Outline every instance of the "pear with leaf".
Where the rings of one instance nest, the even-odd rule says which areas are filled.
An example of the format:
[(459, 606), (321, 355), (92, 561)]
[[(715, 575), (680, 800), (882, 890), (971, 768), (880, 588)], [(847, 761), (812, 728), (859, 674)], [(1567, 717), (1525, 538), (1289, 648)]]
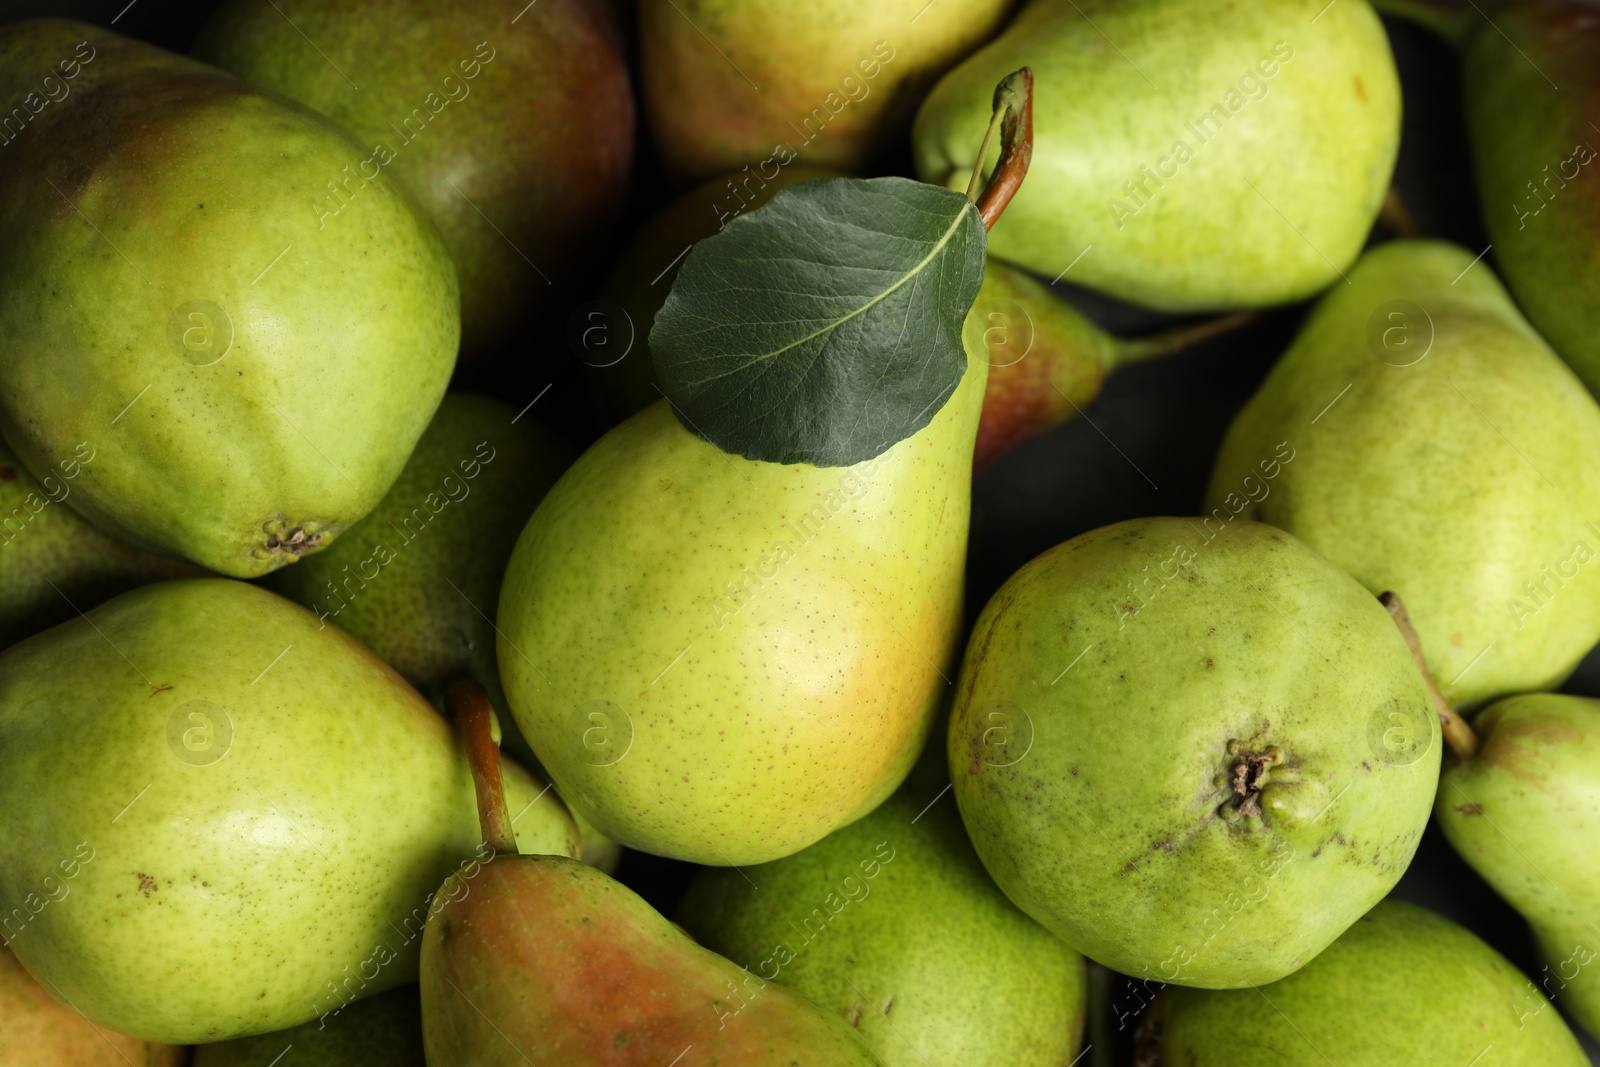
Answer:
[(1028, 73), (1022, 70), (996, 91), (996, 126), (1004, 124), (1003, 162), (980, 201), (902, 178), (815, 181), (793, 186), (691, 250), (650, 337), (665, 398), (618, 427), (583, 455), (540, 503), (513, 553), (500, 597), (498, 658), (505, 690), (518, 725), (565, 799), (608, 837), (637, 849), (711, 865), (742, 865), (790, 855), (876, 807), (904, 778), (930, 730), (959, 638), (974, 443), (988, 365), (962, 344), (963, 321), (982, 280), (985, 231), (1021, 182), (1031, 121)]

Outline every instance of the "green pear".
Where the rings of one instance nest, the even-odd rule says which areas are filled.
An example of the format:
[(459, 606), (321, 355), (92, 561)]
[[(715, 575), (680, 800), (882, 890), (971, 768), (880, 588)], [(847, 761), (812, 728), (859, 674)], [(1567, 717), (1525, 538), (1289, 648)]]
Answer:
[(325, 1020), (312, 1021), (295, 1028), (196, 1047), (191, 1067), (424, 1067), (418, 988), (409, 985), (354, 1002)]
[[(292, 1027), (416, 978), (420, 930), (431, 893), (477, 844), (470, 771), (445, 719), (394, 672), (353, 639), (291, 602), (249, 584), (202, 578), (140, 588), (0, 654), (0, 898), (0, 931), (29, 970), (96, 1023), (137, 1037), (179, 1043), (215, 1041)], [(563, 807), (529, 776), (515, 771), (509, 779), (527, 850), (576, 853), (576, 832)]]
[(1260, 989), (1209, 991), (1169, 987), (1159, 994), (1146, 1025), (1139, 1063), (1144, 1067), (1388, 1067), (1395, 1064), (1494, 1064), (1509, 1067), (1579, 1067), (1590, 1063), (1560, 1015), (1510, 962), (1467, 930), (1418, 906), (1387, 899), (1361, 918), (1301, 972)]
[[(333, 546), (269, 577), (267, 585), (361, 640), (424, 694), (440, 704), (447, 685), (469, 675), (488, 687), (498, 710), (505, 711), (495, 663), (493, 615), (507, 560), (534, 506), (570, 462), (570, 448), (531, 418), (500, 401), (464, 393), (448, 393), (395, 484), (375, 509)], [(531, 755), (519, 741), (512, 745), (520, 760)]]
[(621, 309), (625, 317), (619, 322), (608, 322), (605, 310), (590, 311), (579, 334), (579, 354), (588, 367), (587, 378), (609, 423), (615, 423), (642, 410), (662, 397), (655, 381), (648, 336), (689, 249), (696, 243), (719, 232), (732, 219), (761, 206), (788, 185), (813, 179), (844, 176), (839, 170), (793, 164), (780, 170), (766, 181), (754, 173), (737, 173), (709, 180), (689, 190), (647, 222), (634, 237), (612, 269), (600, 294)]
[(1435, 810), (1440, 828), (1462, 857), (1529, 921), (1546, 963), (1535, 978), (1541, 989), (1592, 1033), (1600, 1033), (1599, 933), (1594, 925), (1600, 913), (1600, 867), (1591, 844), (1600, 825), (1600, 701), (1556, 694), (1529, 694), (1498, 701), (1473, 720), (1483, 744), (1474, 757), (1448, 765), (1442, 777)]
[[(41, 482), (33, 477), (0, 440), (0, 649), (75, 616), (80, 608), (85, 610), (139, 585), (170, 578), (202, 576), (205, 571), (187, 562), (149, 553), (108, 535), (81, 517), (66, 503), (86, 466), (76, 458), (67, 458)], [(83, 453), (92, 462), (94, 453)]]
[(455, 275), (435, 229), (397, 185), (381, 175), (335, 218), (319, 207), (323, 187), (366, 154), (357, 141), (320, 115), (191, 60), (78, 22), (33, 20), (0, 27), (0, 94), (33, 115), (6, 128), (0, 195), (0, 433), (40, 480), (76, 456), (95, 455), (67, 504), (121, 538), (240, 578), (262, 574), (330, 541), (374, 506), (393, 482), (443, 393), (454, 363), (459, 329)]
[(1026, 63), (1036, 73), (1038, 101), (1031, 177), (990, 237), (990, 252), (1050, 278), (1062, 277), (1129, 301), (1167, 310), (1273, 305), (1302, 299), (1333, 283), (1360, 252), (1388, 188), (1401, 132), (1399, 83), (1385, 31), (1366, 0), (1326, 5), (1326, 0), (1271, 0), (1227, 7), (1165, 0), (1030, 0), (1003, 33), (944, 77), (924, 101), (913, 132), (916, 170), (925, 181), (964, 188), (977, 158), (997, 77)]
[(790, 855), (878, 806), (903, 780), (928, 733), (960, 631), (973, 445), (988, 367), (968, 349), (966, 374), (949, 400), (922, 429), (872, 459), (845, 469), (761, 462), (731, 455), (686, 429), (664, 398), (610, 432), (580, 457), (538, 506), (514, 550), (501, 594), (497, 654), (505, 690), (517, 723), (563, 797), (602, 833), (627, 847), (710, 865), (746, 865)]
[(0, 947), (0, 1043), (8, 1067), (180, 1067), (187, 1062), (185, 1049), (131, 1038), (99, 1028), (54, 997), (25, 970), (9, 950)]
[(697, 181), (746, 166), (766, 180), (797, 159), (808, 164), (859, 171), (903, 136), (919, 96), (935, 79), (998, 29), (1010, 6), (1010, 0), (878, 0), (870, 5), (844, 0), (797, 4), (787, 0), (654, 0), (638, 5), (642, 97), (653, 138), (668, 171), (684, 182)]
[(1103, 527), (1049, 550), (1016, 573), (985, 606), (969, 642), (952, 710), (948, 747), (956, 800), (976, 850), (999, 887), (1025, 912), (1099, 964), (1135, 977), (1214, 989), (1275, 982), (1310, 961), (1394, 886), (1414, 855), (1432, 804), (1442, 745), (1422, 675), (1388, 612), (1349, 576), (1288, 533), (1241, 518), (1213, 532), (1198, 520), (1150, 517)]
[(465, 736), (477, 788), (487, 861), (453, 873), (433, 900), (423, 938), (421, 996), (424, 1041), (428, 1063), (504, 1067), (614, 1067), (677, 1064), (693, 1051), (692, 1063), (789, 1067), (864, 1067), (881, 1064), (851, 1027), (803, 997), (766, 981), (697, 944), (631, 891), (594, 868), (558, 856), (513, 856), (509, 841), (511, 817), (501, 789), (498, 753), (488, 735), (489, 710), (485, 692), (470, 682), (453, 688), (450, 699)]
[(635, 108), (616, 15), (608, 0), (546, 0), (518, 11), (479, 3), (438, 4), (420, 0), (232, 0), (218, 8), (195, 42), (195, 54), (249, 82), (311, 106), (349, 129), (363, 145), (362, 153), (318, 183), (308, 197), (339, 216), (359, 202), (372, 176), (389, 167), (435, 221), (459, 273), (463, 346), (470, 353), (511, 342), (532, 314), (554, 310), (556, 293), (607, 229), (621, 206), (633, 155)]
[[(1236, 419), (1222, 446), (1207, 497), (1214, 523), (1242, 513), (1288, 530), (1344, 568), (1374, 593), (1393, 589), (1404, 599), (1434, 677), (1449, 702), (1470, 707), (1509, 693), (1557, 687), (1600, 637), (1600, 562), (1600, 480), (1600, 407), (1517, 311), (1492, 272), (1469, 252), (1439, 241), (1400, 241), (1377, 247), (1314, 310), (1298, 337)], [(1284, 440), (1295, 455), (1272, 480), (1257, 467)]]
[(704, 869), (692, 885), (677, 918), (700, 943), (761, 977), (791, 989), (850, 1021), (888, 1067), (925, 1067), (927, 1063), (972, 1065), (1069, 1064), (1077, 1054), (1083, 1025), (1085, 982), (1083, 958), (1022, 913), (996, 888), (972, 849), (952, 800), (939, 788), (923, 795), (907, 786), (867, 816), (793, 856), (745, 870)]

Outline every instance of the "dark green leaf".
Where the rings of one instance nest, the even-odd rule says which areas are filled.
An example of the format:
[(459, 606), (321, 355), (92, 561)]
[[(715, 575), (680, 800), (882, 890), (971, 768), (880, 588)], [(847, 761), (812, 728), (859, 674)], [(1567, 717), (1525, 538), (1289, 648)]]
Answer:
[(734, 220), (723, 232), (693, 247), (649, 336), (659, 381), (687, 428), (732, 454), (773, 462), (845, 467), (873, 457), (925, 426), (950, 397), (966, 370), (961, 326), (982, 281), (986, 232), (976, 211), (961, 194), (899, 177), (869, 180), (825, 179), (788, 186), (764, 207)]

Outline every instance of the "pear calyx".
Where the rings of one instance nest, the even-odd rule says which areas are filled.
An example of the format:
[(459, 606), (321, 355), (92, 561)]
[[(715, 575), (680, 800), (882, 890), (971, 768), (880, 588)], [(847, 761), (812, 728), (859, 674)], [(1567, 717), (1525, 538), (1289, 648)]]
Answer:
[(281, 559), (287, 562), (295, 562), (303, 554), (314, 551), (321, 547), (325, 539), (324, 532), (318, 523), (291, 524), (278, 519), (271, 519), (263, 524), (264, 537), (253, 553), (258, 559)]
[[(1228, 823), (1236, 825), (1243, 817), (1261, 821), (1264, 805), (1262, 799), (1270, 786), (1291, 784), (1300, 780), (1299, 772), (1287, 764), (1283, 749), (1276, 744), (1257, 751), (1242, 739), (1231, 739), (1227, 746), (1230, 768), (1214, 780), (1215, 785), (1229, 792), (1218, 808), (1218, 814)], [(1276, 807), (1269, 803), (1264, 807)]]

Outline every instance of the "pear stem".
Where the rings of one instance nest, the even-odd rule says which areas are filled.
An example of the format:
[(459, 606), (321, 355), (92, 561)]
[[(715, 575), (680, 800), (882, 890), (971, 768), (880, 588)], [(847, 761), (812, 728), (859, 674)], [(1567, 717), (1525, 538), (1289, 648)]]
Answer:
[(1423, 677), (1432, 702), (1440, 720), (1443, 737), (1451, 749), (1463, 760), (1471, 759), (1479, 749), (1480, 740), (1471, 727), (1440, 693), (1434, 681), (1420, 644), (1420, 640), (1409, 620), (1409, 616), (1399, 596), (1392, 591), (1380, 594), (1380, 601), (1390, 614), (1406, 643)]
[(1020, 187), (1030, 165), (1033, 148), (1033, 76), (1029, 67), (1023, 67), (1004, 78), (996, 87), (991, 122), (968, 195), (970, 200), (996, 122), (1001, 128), (1000, 157), (988, 184), (975, 202), (987, 230), (991, 230)]
[(1130, 339), (1118, 339), (1114, 351), (1114, 363), (1119, 366), (1172, 354), (1237, 330), (1260, 320), (1266, 313), (1260, 309), (1248, 309), (1177, 327), (1142, 338)]
[(1420, 238), (1426, 235), (1416, 220), (1397, 185), (1391, 184), (1379, 212), (1379, 221), (1396, 236), (1403, 238)]
[(485, 843), (498, 854), (516, 855), (518, 850), (502, 780), (500, 751), (493, 738), (492, 727), (493, 714), (491, 702), (483, 686), (472, 678), (463, 678), (452, 684), (446, 694), (446, 704), (460, 726), (473, 776), (481, 827)]

